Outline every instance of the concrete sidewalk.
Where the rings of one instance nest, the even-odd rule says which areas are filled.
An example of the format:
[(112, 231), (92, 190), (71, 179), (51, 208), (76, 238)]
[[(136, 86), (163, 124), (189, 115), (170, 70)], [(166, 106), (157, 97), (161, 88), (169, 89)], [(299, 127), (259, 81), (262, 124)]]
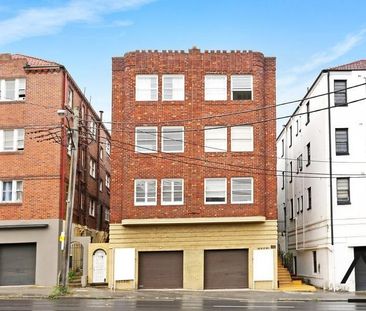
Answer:
[[(211, 290), (199, 291), (177, 290), (149, 290), (127, 291), (114, 291), (107, 288), (100, 288), (88, 287), (86, 288), (72, 288), (70, 294), (61, 298), (99, 299), (136, 299), (140, 300), (163, 299), (175, 299), (179, 300), (200, 299), (214, 299), (218, 298), (232, 300), (265, 301), (348, 301), (348, 299), (361, 299), (366, 301), (366, 293), (332, 292), (320, 290), (313, 292), (289, 292), (274, 290), (270, 291), (236, 290)], [(42, 299), (49, 298), (55, 288), (50, 287), (32, 286), (5, 286), (0, 288), (0, 299)]]

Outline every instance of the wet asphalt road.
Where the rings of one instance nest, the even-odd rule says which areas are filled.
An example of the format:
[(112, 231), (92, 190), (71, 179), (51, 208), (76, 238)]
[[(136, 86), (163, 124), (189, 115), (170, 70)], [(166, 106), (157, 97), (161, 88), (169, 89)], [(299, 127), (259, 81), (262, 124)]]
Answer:
[(222, 299), (191, 299), (187, 300), (177, 299), (161, 299), (149, 300), (145, 299), (139, 300), (132, 299), (120, 300), (115, 299), (107, 300), (85, 299), (80, 299), (66, 298), (68, 299), (46, 300), (0, 300), (0, 311), (8, 311), (12, 310), (21, 311), (34, 311), (72, 311), (81, 310), (90, 311), (99, 310), (108, 311), (112, 310), (114, 311), (121, 310), (125, 311), (132, 310), (158, 311), (179, 310), (209, 310), (218, 311), (223, 310), (227, 311), (232, 310), (293, 310), (299, 311), (304, 310), (320, 310), (344, 311), (353, 310), (366, 310), (366, 303), (330, 302), (302, 301), (285, 301), (273, 302), (267, 301), (259, 302), (255, 302), (244, 300)]

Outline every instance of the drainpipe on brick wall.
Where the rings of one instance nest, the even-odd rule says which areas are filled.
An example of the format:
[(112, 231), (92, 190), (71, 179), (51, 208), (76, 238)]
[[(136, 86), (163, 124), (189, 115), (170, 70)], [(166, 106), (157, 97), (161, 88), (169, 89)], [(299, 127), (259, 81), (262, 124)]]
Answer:
[(102, 211), (103, 209), (100, 198), (100, 150), (101, 146), (100, 137), (101, 129), (101, 125), (103, 118), (103, 111), (99, 111), (100, 115), (99, 116), (100, 119), (98, 123), (97, 136), (97, 168), (96, 172), (97, 186), (97, 205), (98, 209), (97, 216), (97, 222), (96, 227), (97, 231), (101, 231), (102, 230), (103, 220), (103, 215)]

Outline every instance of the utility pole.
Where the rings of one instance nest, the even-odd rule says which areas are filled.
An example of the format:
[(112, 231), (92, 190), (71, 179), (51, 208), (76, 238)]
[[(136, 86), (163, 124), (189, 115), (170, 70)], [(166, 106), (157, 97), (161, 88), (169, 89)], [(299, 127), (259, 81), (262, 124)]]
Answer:
[(71, 129), (68, 121), (68, 131), (69, 131), (68, 135), (71, 135), (71, 154), (69, 176), (67, 203), (65, 223), (64, 238), (64, 249), (62, 254), (63, 259), (62, 263), (61, 276), (61, 286), (66, 287), (68, 284), (68, 271), (69, 267), (71, 243), (72, 231), (72, 224), (74, 204), (75, 190), (78, 155), (79, 127), (79, 111), (78, 107), (74, 107), (72, 111), (66, 110), (64, 115), (60, 114), (61, 110), (58, 112), (60, 116), (68, 118), (67, 111), (73, 115), (73, 123)]

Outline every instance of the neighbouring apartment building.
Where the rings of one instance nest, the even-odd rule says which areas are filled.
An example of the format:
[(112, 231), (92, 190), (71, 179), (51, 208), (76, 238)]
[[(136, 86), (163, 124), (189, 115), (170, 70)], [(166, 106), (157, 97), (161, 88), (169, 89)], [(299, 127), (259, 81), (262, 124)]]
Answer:
[(249, 51), (201, 51), (195, 47), (187, 51), (136, 51), (112, 59), (113, 78), (113, 127), (111, 221), (109, 246), (113, 256), (109, 261), (109, 282), (111, 287), (127, 289), (170, 288), (199, 289), (228, 288), (277, 288), (277, 234), (275, 132), (275, 58), (264, 57), (262, 53)]
[(60, 64), (32, 57), (16, 54), (0, 54), (0, 249), (0, 285), (27, 285), (31, 284), (52, 286), (57, 284), (61, 258), (61, 245), (59, 238), (64, 226), (68, 181), (69, 177), (70, 145), (67, 138), (67, 128), (73, 124), (72, 116), (61, 120), (56, 110), (78, 108), (80, 123), (79, 153), (73, 219), (72, 257), (70, 269), (85, 276), (87, 259), (86, 255), (88, 242), (106, 241), (108, 237), (109, 217), (110, 158), (110, 135), (95, 112), (66, 69)]
[(278, 194), (279, 238), (282, 251), (293, 254), (293, 272), (319, 287), (329, 289), (354, 291), (366, 289), (366, 212), (364, 201), (364, 195), (366, 187), (366, 110), (365, 102), (366, 94), (366, 60), (356, 62), (324, 70), (320, 73), (281, 132), (277, 139), (278, 172), (279, 176), (277, 184)]

